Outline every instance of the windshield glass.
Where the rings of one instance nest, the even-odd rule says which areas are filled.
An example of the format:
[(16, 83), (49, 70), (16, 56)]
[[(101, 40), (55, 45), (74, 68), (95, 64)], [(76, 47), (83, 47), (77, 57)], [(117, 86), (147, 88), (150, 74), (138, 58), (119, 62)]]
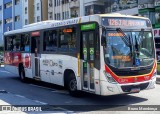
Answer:
[(106, 46), (104, 47), (105, 57), (104, 55), (106, 63), (116, 68), (133, 67), (145, 66), (149, 65), (153, 63), (155, 57), (154, 50), (154, 43), (152, 33), (151, 31), (119, 31), (116, 30), (112, 31), (107, 31), (106, 34)]

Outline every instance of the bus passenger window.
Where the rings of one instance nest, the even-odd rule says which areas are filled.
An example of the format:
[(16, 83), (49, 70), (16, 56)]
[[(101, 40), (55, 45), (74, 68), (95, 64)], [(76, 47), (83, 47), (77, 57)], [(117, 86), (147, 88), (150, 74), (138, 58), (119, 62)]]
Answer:
[(62, 29), (60, 33), (60, 51), (66, 52), (70, 51), (68, 52), (75, 52), (76, 50), (76, 28), (64, 28), (66, 29)]
[(20, 51), (20, 47), (21, 41), (20, 35), (15, 35), (17, 36), (13, 36), (13, 51)]
[(13, 51), (13, 40), (11, 36), (9, 37), (7, 37), (5, 41), (6, 45), (5, 50), (8, 51)]
[(57, 49), (57, 31), (52, 30), (44, 32), (44, 39), (43, 50), (46, 51), (56, 51)]
[(30, 44), (29, 35), (27, 34), (26, 34), (22, 35), (21, 39), (22, 37), (21, 42), (21, 51), (29, 52), (30, 50)]

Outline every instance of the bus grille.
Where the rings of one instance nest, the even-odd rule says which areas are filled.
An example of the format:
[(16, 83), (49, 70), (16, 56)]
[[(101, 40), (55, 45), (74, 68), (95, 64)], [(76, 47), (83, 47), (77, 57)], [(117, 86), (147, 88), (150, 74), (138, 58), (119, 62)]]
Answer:
[(143, 90), (147, 88), (149, 84), (149, 82), (147, 83), (145, 83), (137, 85), (131, 85), (121, 86), (121, 87), (124, 93), (125, 92), (129, 92), (134, 88), (140, 88), (140, 90)]

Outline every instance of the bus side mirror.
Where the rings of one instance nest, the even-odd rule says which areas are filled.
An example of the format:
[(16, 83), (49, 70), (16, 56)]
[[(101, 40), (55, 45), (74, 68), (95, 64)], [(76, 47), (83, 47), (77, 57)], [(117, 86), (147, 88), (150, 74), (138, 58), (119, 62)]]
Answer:
[(106, 46), (106, 37), (102, 35), (101, 38), (101, 44), (102, 46)]

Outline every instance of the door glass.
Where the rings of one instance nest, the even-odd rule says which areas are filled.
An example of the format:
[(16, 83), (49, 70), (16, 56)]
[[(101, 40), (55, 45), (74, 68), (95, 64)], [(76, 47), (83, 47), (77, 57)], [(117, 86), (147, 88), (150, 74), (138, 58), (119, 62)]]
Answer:
[(92, 31), (90, 34), (89, 32), (89, 48), (90, 54), (89, 52), (90, 58), (90, 60), (94, 60), (94, 35)]
[(87, 73), (88, 68), (87, 65), (88, 67), (87, 61), (88, 56), (87, 58), (88, 53), (86, 52), (88, 52), (87, 49), (87, 34), (85, 33), (83, 33), (83, 56), (84, 60), (83, 65), (83, 84), (84, 88), (88, 88), (88, 71)]
[(89, 34), (89, 43), (88, 41), (89, 45), (89, 53), (90, 59), (89, 63), (90, 65), (89, 70), (90, 68), (89, 72), (90, 70), (90, 89), (94, 89), (94, 53), (95, 55), (94, 50), (95, 52), (94, 45), (94, 34), (95, 33), (91, 32)]
[(87, 34), (85, 32), (83, 35), (83, 56), (84, 60), (87, 60)]
[(91, 32), (83, 32), (82, 36), (83, 38), (82, 37), (83, 41), (83, 60), (84, 58), (83, 65), (83, 87), (86, 89), (93, 90), (94, 88), (94, 60), (95, 56), (93, 55), (95, 55), (94, 40), (94, 33), (93, 31)]

